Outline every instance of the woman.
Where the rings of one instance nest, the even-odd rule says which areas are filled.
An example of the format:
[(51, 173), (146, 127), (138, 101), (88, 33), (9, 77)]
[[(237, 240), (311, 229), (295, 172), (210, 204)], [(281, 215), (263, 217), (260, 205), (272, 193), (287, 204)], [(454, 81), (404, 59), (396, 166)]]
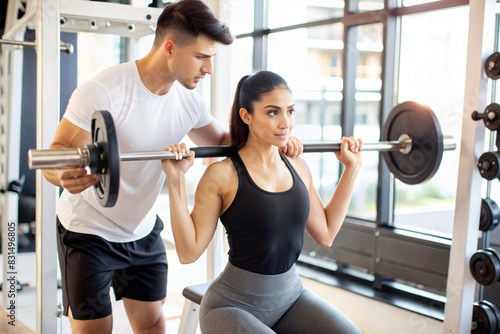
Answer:
[[(294, 105), (292, 93), (284, 79), (272, 72), (260, 71), (253, 75), (243, 77), (238, 84), (231, 114), (230, 129), (232, 142), (237, 150), (236, 154), (208, 166), (198, 185), (193, 211), (189, 213), (185, 188), (184, 174), (193, 163), (194, 154), (184, 144), (167, 147), (177, 159), (161, 161), (168, 183), (172, 229), (179, 258), (182, 263), (193, 263), (205, 250), (213, 236), (219, 217), (226, 230), (229, 244), (229, 261), (225, 269), (209, 288), (203, 298), (200, 311), (200, 325), (202, 333), (360, 333), (353, 323), (336, 309), (303, 287), (295, 265), (303, 245), (304, 229), (321, 246), (330, 247), (340, 228), (346, 215), (361, 162), (361, 140), (343, 137), (341, 141), (341, 151), (334, 153), (345, 168), (330, 202), (324, 207), (314, 184), (307, 164), (300, 156), (289, 160), (278, 149), (286, 144), (294, 125)], [(184, 152), (189, 158), (180, 159)]]

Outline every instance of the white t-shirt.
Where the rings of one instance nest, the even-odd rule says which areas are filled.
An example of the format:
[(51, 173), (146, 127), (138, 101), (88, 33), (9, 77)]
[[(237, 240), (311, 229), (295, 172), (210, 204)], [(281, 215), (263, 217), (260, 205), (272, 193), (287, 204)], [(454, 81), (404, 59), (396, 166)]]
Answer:
[[(96, 110), (106, 110), (110, 112), (114, 120), (120, 152), (158, 151), (170, 145), (179, 143), (191, 129), (208, 125), (212, 119), (200, 95), (185, 88), (176, 82), (167, 94), (160, 96), (151, 93), (141, 81), (135, 62), (128, 62), (111, 67), (77, 88), (72, 95), (64, 116), (67, 120), (81, 128), (90, 131), (92, 115)], [(99, 205), (93, 186), (74, 196), (64, 189), (57, 203), (57, 214), (63, 226), (70, 231), (98, 235), (111, 242), (127, 242), (137, 240), (149, 234), (155, 223), (156, 213), (153, 208), (165, 180), (160, 160), (120, 162), (120, 178), (118, 198), (114, 207), (106, 208)]]

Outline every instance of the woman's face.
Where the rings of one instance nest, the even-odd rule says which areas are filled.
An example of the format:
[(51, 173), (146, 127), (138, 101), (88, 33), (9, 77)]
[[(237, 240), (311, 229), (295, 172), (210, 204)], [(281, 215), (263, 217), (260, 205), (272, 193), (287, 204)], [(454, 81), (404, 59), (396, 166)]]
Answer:
[(268, 93), (263, 95), (260, 101), (254, 102), (253, 106), (254, 110), (253, 114), (245, 113), (241, 116), (248, 118), (243, 120), (249, 125), (250, 134), (249, 135), (249, 141), (253, 135), (257, 139), (266, 143), (279, 147), (284, 146), (288, 140), (295, 123), (294, 112), (294, 103), (292, 94), (288, 88), (281, 86)]

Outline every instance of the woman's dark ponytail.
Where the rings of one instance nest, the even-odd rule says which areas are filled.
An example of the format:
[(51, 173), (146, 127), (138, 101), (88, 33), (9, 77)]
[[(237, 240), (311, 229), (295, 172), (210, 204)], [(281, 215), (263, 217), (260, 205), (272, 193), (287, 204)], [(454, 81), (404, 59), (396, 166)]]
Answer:
[(238, 150), (245, 144), (248, 136), (248, 125), (243, 122), (239, 114), (239, 111), (242, 107), (240, 103), (240, 96), (241, 88), (246, 79), (251, 75), (244, 75), (240, 80), (237, 85), (233, 103), (231, 110), (230, 125), (230, 131), (232, 144)]

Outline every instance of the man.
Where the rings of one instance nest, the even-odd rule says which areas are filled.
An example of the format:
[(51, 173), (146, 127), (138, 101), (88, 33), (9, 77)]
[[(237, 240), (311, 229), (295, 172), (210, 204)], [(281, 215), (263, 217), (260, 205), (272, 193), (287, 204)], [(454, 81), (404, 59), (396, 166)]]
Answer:
[[(112, 285), (117, 299), (122, 300), (134, 333), (165, 333), (165, 323), (162, 313), (162, 305), (166, 297), (167, 267), (166, 251), (160, 234), (164, 225), (154, 211), (154, 205), (164, 183), (165, 178), (160, 161), (152, 160), (120, 163), (120, 191), (115, 207), (104, 208), (98, 202), (92, 187), (99, 177), (83, 168), (56, 170), (44, 170), (44, 175), (49, 182), (64, 189), (57, 203), (58, 249), (62, 275), (64, 314), (69, 317), (73, 333), (111, 333), (113, 320), (109, 290)], [(82, 147), (91, 142), (90, 127), (92, 114), (97, 110), (108, 110), (113, 116), (121, 152), (160, 150), (180, 142), (187, 134), (197, 146), (225, 145), (230, 143), (229, 132), (208, 113), (200, 96), (193, 90), (201, 79), (212, 72), (212, 60), (219, 44), (230, 45), (234, 40), (228, 27), (219, 21), (211, 10), (200, 0), (183, 0), (166, 5), (158, 19), (154, 42), (150, 52), (142, 59), (113, 66), (77, 88), (73, 93), (50, 148)], [(291, 143), (286, 150), (288, 155), (293, 156), (301, 153), (301, 146)]]

